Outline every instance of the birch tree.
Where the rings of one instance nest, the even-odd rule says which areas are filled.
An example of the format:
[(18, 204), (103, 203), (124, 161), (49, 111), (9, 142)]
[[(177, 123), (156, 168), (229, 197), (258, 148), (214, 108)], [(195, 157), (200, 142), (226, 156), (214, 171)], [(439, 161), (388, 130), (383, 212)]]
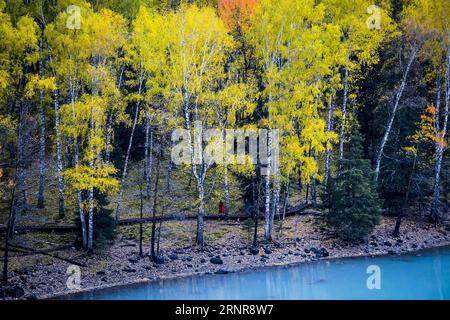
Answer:
[(214, 121), (214, 114), (211, 108), (204, 102), (207, 95), (213, 90), (211, 86), (217, 83), (217, 81), (223, 78), (224, 66), (227, 58), (227, 54), (233, 46), (233, 42), (222, 22), (211, 8), (198, 8), (194, 5), (188, 6), (182, 5), (178, 11), (165, 17), (168, 23), (167, 28), (170, 32), (171, 36), (168, 48), (167, 68), (170, 81), (168, 87), (171, 104), (184, 121), (183, 126), (187, 131), (192, 174), (197, 182), (198, 210), (196, 242), (203, 247), (204, 242), (204, 225), (205, 185), (206, 173), (213, 163), (207, 161), (203, 154), (203, 131), (209, 127)]
[(378, 149), (375, 161), (375, 181), (378, 181), (381, 168), (381, 164), (384, 154), (384, 150), (390, 136), (396, 115), (400, 105), (401, 99), (404, 93), (406, 87), (414, 64), (424, 43), (429, 36), (425, 26), (428, 18), (427, 12), (428, 12), (426, 1), (421, 1), (417, 2), (414, 2), (404, 10), (403, 15), (402, 27), (403, 35), (402, 39), (406, 44), (405, 53), (403, 57), (400, 53), (400, 62), (401, 77), (399, 85), (395, 88), (395, 94), (392, 100), (392, 104), (389, 108), (389, 115), (387, 121), (385, 130)]

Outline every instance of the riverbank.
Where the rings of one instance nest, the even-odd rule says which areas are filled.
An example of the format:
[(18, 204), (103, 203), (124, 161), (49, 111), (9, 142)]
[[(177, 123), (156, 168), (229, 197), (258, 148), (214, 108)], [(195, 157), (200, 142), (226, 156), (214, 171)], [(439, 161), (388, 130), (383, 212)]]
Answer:
[[(193, 245), (190, 237), (195, 229), (195, 222), (180, 222), (166, 225), (162, 237), (161, 250), (164, 261), (158, 264), (152, 263), (147, 256), (138, 257), (138, 242), (135, 234), (136, 228), (123, 229), (121, 235), (110, 247), (91, 255), (85, 255), (74, 249), (58, 252), (59, 255), (76, 261), (88, 267), (81, 267), (81, 290), (71, 290), (67, 289), (67, 269), (71, 264), (58, 260), (43, 258), (32, 265), (16, 269), (11, 273), (10, 284), (24, 289), (23, 298), (34, 299), (51, 298), (70, 293), (158, 280), (205, 274), (221, 274), (271, 266), (276, 266), (307, 262), (323, 259), (333, 259), (351, 257), (403, 254), (434, 247), (450, 245), (450, 227), (446, 225), (432, 226), (423, 219), (405, 219), (402, 225), (402, 232), (400, 238), (393, 238), (391, 234), (396, 220), (390, 217), (383, 217), (381, 224), (376, 228), (367, 241), (350, 243), (340, 240), (326, 227), (324, 218), (320, 213), (312, 211), (307, 215), (288, 218), (279, 232), (280, 225), (275, 227), (275, 243), (267, 244), (260, 243), (258, 252), (250, 249), (251, 236), (242, 223), (236, 222), (208, 222), (205, 229), (207, 245), (203, 250)], [(173, 237), (173, 230), (177, 230), (177, 238)], [(144, 243), (148, 244), (148, 238)]]

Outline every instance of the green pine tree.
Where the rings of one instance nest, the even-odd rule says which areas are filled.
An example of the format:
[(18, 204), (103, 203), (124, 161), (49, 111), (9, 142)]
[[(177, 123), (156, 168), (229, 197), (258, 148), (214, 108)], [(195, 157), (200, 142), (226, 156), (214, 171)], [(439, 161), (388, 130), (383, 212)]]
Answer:
[(363, 159), (362, 154), (362, 137), (358, 130), (354, 130), (356, 131), (352, 136), (349, 143), (349, 149), (345, 157), (338, 164), (339, 168), (337, 176), (330, 181), (330, 209), (328, 217), (328, 222), (330, 226), (334, 228), (339, 237), (348, 240), (354, 240), (361, 239), (368, 235), (380, 221), (380, 203), (374, 182), (373, 175), (369, 160)]

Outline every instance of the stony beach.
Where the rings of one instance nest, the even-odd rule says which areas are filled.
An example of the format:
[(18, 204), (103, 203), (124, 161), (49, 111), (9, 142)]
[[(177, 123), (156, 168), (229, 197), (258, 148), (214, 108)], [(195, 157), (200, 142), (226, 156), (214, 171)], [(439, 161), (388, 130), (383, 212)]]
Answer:
[(67, 280), (70, 275), (66, 273), (71, 263), (44, 256), (35, 256), (33, 262), (27, 261), (29, 265), (20, 257), (13, 258), (16, 266), (10, 274), (10, 283), (17, 291), (21, 299), (36, 299), (53, 298), (70, 293), (142, 282), (205, 274), (221, 274), (265, 267), (315, 261), (321, 259), (333, 259), (349, 257), (404, 254), (428, 248), (450, 245), (450, 225), (442, 224), (436, 227), (426, 222), (424, 218), (405, 218), (402, 224), (401, 235), (398, 239), (391, 236), (396, 219), (384, 216), (381, 223), (365, 241), (351, 243), (340, 240), (326, 226), (323, 215), (318, 212), (311, 211), (307, 214), (286, 219), (279, 233), (280, 224), (275, 227), (275, 238), (273, 243), (260, 243), (256, 250), (251, 247), (251, 237), (240, 222), (216, 221), (207, 222), (206, 227), (207, 244), (203, 249), (194, 246), (190, 238), (174, 239), (170, 230), (177, 229), (177, 234), (189, 233), (195, 226), (195, 222), (185, 221), (165, 224), (161, 245), (161, 255), (163, 259), (157, 264), (150, 261), (148, 254), (148, 240), (144, 241), (144, 257), (138, 255), (138, 240), (135, 235), (136, 227), (127, 227), (110, 247), (97, 251), (89, 256), (74, 248), (57, 252), (59, 256), (73, 260), (88, 267), (81, 267), (81, 290), (68, 290)]

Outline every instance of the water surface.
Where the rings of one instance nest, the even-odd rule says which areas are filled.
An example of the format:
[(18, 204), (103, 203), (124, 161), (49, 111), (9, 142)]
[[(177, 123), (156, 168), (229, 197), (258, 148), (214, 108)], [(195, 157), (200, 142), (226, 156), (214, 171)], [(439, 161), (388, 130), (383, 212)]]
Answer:
[[(269, 267), (257, 270), (219, 275), (205, 275), (169, 280), (162, 280), (149, 283), (113, 288), (66, 296), (65, 299), (135, 299), (142, 300), (187, 299), (191, 300), (204, 299), (222, 299), (226, 300), (257, 299), (267, 300), (286, 299), (450, 299), (450, 248), (427, 250), (417, 254), (398, 256), (368, 257), (306, 263), (285, 267)], [(372, 265), (379, 266), (381, 273), (381, 289), (368, 290), (367, 283), (368, 276), (367, 268)]]

